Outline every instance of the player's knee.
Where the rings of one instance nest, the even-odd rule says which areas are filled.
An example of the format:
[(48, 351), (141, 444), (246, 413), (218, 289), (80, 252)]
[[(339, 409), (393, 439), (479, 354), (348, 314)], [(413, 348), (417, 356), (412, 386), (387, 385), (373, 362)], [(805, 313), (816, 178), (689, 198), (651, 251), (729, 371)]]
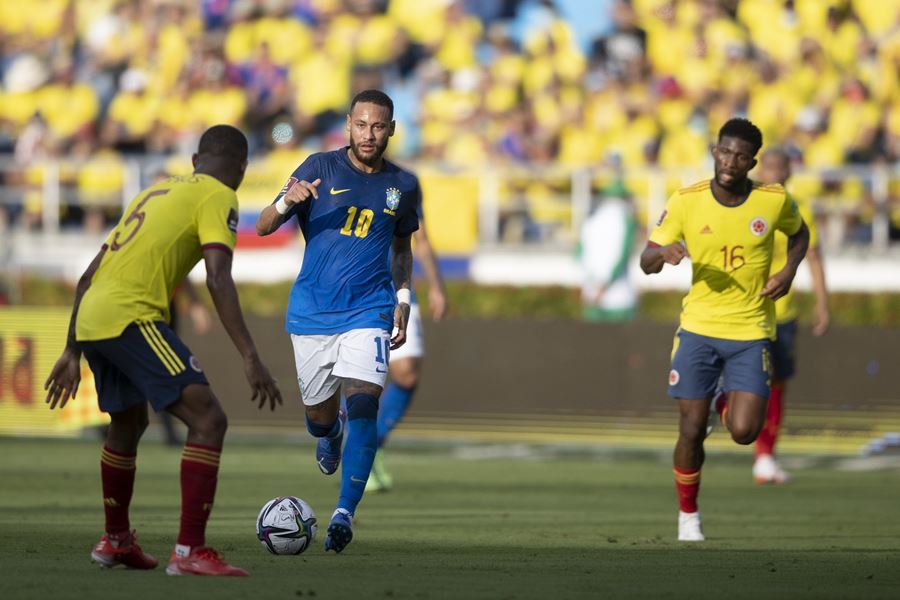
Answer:
[(136, 419), (135, 428), (136, 437), (140, 438), (146, 430), (149, 425), (149, 418), (147, 413), (148, 412), (144, 411), (138, 415)]
[(736, 424), (732, 423), (730, 431), (733, 441), (741, 445), (748, 445), (753, 443), (757, 438), (759, 431), (759, 427), (753, 427), (748, 424)]
[(228, 427), (228, 422), (227, 415), (221, 407), (218, 402), (214, 402), (212, 410), (209, 411), (208, 416), (208, 429), (210, 433), (224, 437)]
[(316, 405), (309, 405), (305, 407), (307, 421), (311, 423), (321, 424), (332, 423), (337, 417), (336, 411), (326, 406), (327, 402), (323, 402)]
[(369, 419), (373, 420), (377, 418), (378, 410), (378, 400), (375, 395), (364, 393), (356, 393), (347, 398), (347, 415), (349, 420), (360, 419)]
[(196, 424), (194, 428), (205, 437), (220, 439), (224, 437), (228, 427), (228, 420), (226, 415), (220, 404), (213, 396), (210, 402), (203, 412), (201, 417)]
[(413, 389), (418, 385), (419, 379), (419, 371), (416, 369), (407, 369), (397, 373), (391, 372), (391, 381), (398, 386), (407, 389)]
[(707, 434), (707, 423), (705, 419), (695, 418), (691, 418), (688, 416), (682, 415), (679, 428), (679, 434), (682, 439), (693, 445), (701, 445)]

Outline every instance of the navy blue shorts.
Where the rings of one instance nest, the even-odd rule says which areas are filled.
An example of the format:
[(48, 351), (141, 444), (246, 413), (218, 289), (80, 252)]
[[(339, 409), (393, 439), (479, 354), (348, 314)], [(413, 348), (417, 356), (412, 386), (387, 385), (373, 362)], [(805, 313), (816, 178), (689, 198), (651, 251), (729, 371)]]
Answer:
[(777, 336), (772, 345), (772, 364), (773, 378), (781, 380), (786, 380), (791, 378), (795, 373), (795, 353), (796, 337), (798, 326), (797, 319), (784, 323), (777, 324)]
[(740, 391), (749, 392), (764, 398), (768, 398), (770, 387), (770, 360), (771, 344), (768, 339), (745, 341), (730, 340), (699, 335), (680, 329), (676, 334), (673, 350), (671, 370), (669, 376), (668, 394), (673, 398), (692, 399), (710, 399), (715, 392), (721, 375), (725, 391)]
[(182, 389), (191, 384), (209, 384), (196, 358), (164, 321), (131, 323), (119, 337), (103, 340), (79, 342), (85, 357), (94, 375), (100, 410), (110, 413), (122, 412), (147, 400), (158, 413), (179, 399)]

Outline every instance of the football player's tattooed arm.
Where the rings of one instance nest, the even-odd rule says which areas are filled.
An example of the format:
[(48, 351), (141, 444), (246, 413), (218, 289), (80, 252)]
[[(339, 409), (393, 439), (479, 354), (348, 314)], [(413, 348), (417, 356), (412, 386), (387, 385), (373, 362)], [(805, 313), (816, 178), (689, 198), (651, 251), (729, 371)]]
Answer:
[[(256, 228), (258, 236), (266, 236), (277, 230), (288, 219), (288, 213), (294, 205), (305, 201), (312, 197), (318, 199), (317, 188), (322, 179), (318, 178), (311, 182), (303, 180), (297, 182), (280, 198), (274, 203), (268, 206), (261, 212), (256, 224)], [(279, 204), (282, 208), (284, 213), (278, 211)]]
[(69, 398), (75, 398), (80, 380), (80, 365), (81, 351), (76, 340), (76, 320), (81, 300), (90, 286), (94, 274), (97, 270), (107, 250), (105, 243), (101, 249), (89, 265), (79, 280), (76, 289), (65, 349), (55, 364), (45, 382), (44, 389), (48, 391), (46, 402), (51, 410), (58, 406), (63, 409)]
[[(413, 259), (411, 247), (411, 235), (403, 237), (393, 237), (392, 252), (391, 273), (395, 289), (399, 291), (403, 289), (410, 290), (411, 284)], [(410, 311), (410, 304), (397, 302), (394, 313), (394, 326), (396, 332), (391, 339), (391, 350), (398, 348), (406, 341), (406, 328), (408, 323)]]
[(800, 263), (806, 255), (809, 243), (809, 230), (805, 223), (801, 221), (801, 227), (796, 233), (788, 238), (787, 263), (783, 269), (770, 277), (760, 294), (760, 296), (776, 300), (784, 296), (790, 289), (793, 280)]

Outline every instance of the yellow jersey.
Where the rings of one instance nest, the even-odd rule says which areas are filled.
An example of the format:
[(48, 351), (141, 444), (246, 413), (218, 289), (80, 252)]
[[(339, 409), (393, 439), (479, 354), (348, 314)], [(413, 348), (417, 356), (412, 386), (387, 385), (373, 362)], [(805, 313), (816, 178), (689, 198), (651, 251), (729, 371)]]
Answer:
[[(794, 320), (798, 317), (799, 311), (794, 293), (793, 286), (787, 294), (775, 302), (776, 322), (780, 324)], [(774, 274), (783, 269), (787, 262), (787, 235), (777, 230), (775, 235), (774, 246), (770, 275)], [(818, 241), (817, 229), (811, 207), (807, 202), (798, 201), (794, 198), (801, 216), (807, 225), (809, 232), (809, 249), (817, 247)]]
[(751, 193), (741, 205), (726, 206), (718, 202), (712, 194), (708, 180), (677, 191), (667, 201), (666, 208), (650, 237), (651, 242), (661, 246), (683, 241), (692, 261), (692, 286), (683, 301), (681, 328), (697, 334), (724, 339), (739, 340), (773, 339), (775, 335), (775, 310), (773, 301), (759, 296), (769, 276), (776, 229), (793, 236), (802, 227), (802, 221), (796, 205), (780, 185), (764, 186), (754, 182)]
[(235, 247), (238, 216), (238, 205), (236, 192), (208, 174), (171, 178), (146, 189), (130, 203), (123, 216), (106, 240), (106, 252), (80, 304), (76, 321), (76, 337), (78, 341), (100, 340), (118, 337), (132, 321), (169, 321), (169, 304), (175, 289), (199, 260), (205, 247), (221, 246), (230, 251)]

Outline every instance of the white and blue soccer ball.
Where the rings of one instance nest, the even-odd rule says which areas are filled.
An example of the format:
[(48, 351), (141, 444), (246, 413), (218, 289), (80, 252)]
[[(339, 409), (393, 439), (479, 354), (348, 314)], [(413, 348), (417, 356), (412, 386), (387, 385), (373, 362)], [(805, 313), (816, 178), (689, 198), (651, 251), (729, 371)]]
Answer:
[(267, 502), (262, 508), (257, 519), (257, 535), (261, 544), (272, 553), (278, 555), (297, 555), (305, 551), (314, 540), (317, 528), (317, 521), (314, 511), (304, 500), (291, 496), (275, 498)]

